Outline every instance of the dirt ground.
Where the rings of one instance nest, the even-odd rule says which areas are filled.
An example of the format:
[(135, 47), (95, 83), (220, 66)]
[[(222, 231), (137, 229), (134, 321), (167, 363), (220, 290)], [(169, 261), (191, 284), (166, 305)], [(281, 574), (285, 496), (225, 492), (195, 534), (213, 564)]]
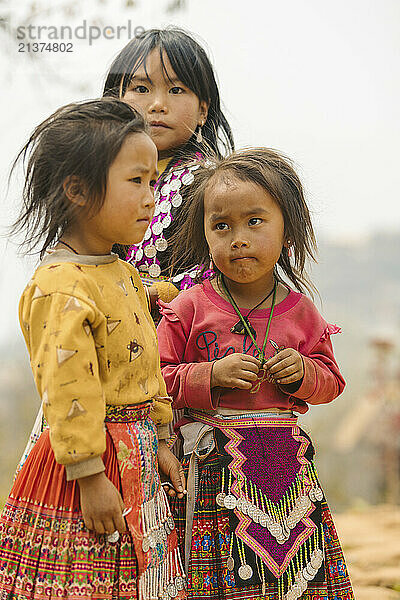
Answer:
[(382, 505), (375, 507), (368, 507), (336, 515), (335, 521), (345, 554), (347, 563), (354, 588), (356, 600), (400, 600), (400, 507)]

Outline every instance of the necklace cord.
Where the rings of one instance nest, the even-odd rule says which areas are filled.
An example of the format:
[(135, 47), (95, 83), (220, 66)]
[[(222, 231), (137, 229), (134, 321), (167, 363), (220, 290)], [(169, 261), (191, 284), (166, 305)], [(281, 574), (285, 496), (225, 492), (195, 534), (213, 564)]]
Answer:
[(78, 255), (80, 254), (70, 245), (64, 241), (60, 239), (57, 242), (62, 244), (68, 248), (74, 253)]
[(225, 283), (223, 275), (221, 273), (221, 281), (223, 289), (231, 304), (237, 314), (245, 329), (252, 341), (254, 345), (257, 349), (259, 354), (259, 359), (261, 363), (262, 368), (265, 362), (265, 350), (267, 342), (272, 319), (276, 300), (277, 282), (275, 278), (273, 290), (273, 295), (272, 302), (265, 335), (263, 343), (262, 348), (260, 349), (250, 329), (245, 317), (242, 315), (238, 306), (228, 289)]

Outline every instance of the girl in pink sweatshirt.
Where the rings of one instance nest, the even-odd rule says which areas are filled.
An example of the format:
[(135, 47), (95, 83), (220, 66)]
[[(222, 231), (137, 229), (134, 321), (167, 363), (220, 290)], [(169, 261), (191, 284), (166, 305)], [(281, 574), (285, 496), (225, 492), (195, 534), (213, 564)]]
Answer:
[(210, 600), (257, 599), (353, 600), (353, 594), (340, 544), (314, 465), (314, 449), (310, 438), (299, 426), (296, 413), (305, 413), (310, 405), (328, 403), (341, 393), (345, 384), (334, 357), (330, 336), (340, 330), (326, 322), (303, 291), (313, 289), (305, 271), (305, 259), (312, 259), (316, 245), (310, 217), (300, 181), (288, 160), (272, 150), (261, 148), (238, 152), (225, 159), (205, 163), (199, 171), (175, 241), (177, 264), (183, 260), (202, 265), (198, 277), (211, 268), (214, 276), (182, 293), (168, 305), (162, 304), (163, 317), (158, 330), (163, 375), (175, 407), (186, 410), (178, 431), (183, 442), (183, 463), (188, 479), (188, 498), (173, 500), (189, 583), (189, 598), (196, 600), (207, 596)]

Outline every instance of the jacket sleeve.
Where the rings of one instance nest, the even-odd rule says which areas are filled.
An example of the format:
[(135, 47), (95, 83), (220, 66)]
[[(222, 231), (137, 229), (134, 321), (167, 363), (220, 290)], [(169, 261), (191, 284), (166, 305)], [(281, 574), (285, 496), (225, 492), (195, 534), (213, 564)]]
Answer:
[[(161, 372), (160, 360), (158, 348), (156, 342), (153, 349), (157, 356), (156, 376), (159, 384), (159, 391), (157, 395), (154, 399), (153, 407), (150, 413), (151, 418), (157, 426), (157, 433), (159, 441), (170, 437), (169, 428), (169, 424), (172, 420), (172, 408), (171, 404), (172, 400), (167, 391), (165, 382)], [(140, 300), (147, 319), (154, 333), (154, 340), (157, 341), (157, 334), (154, 322), (151, 316), (149, 304), (144, 287), (135, 268), (134, 273)]]
[(30, 298), (22, 298), (20, 308), (20, 317), (22, 329), (29, 348), (32, 369), (37, 388), (42, 401), (44, 414), (50, 429), (50, 440), (57, 462), (67, 467), (67, 479), (73, 479), (90, 475), (104, 470), (102, 455), (105, 450), (105, 432), (104, 428), (105, 406), (99, 374), (99, 363), (96, 345), (92, 332), (93, 328), (102, 329), (102, 314), (95, 307), (81, 298), (59, 292), (41, 295), (38, 287)]
[(157, 329), (161, 362), (162, 374), (166, 383), (168, 393), (173, 399), (174, 408), (183, 408), (188, 407), (198, 409), (216, 409), (217, 395), (211, 389), (212, 362), (186, 362), (184, 358), (187, 344), (187, 340), (180, 320), (173, 310), (168, 306), (159, 301), (163, 317)]
[[(343, 390), (345, 386), (345, 382), (343, 377), (340, 372), (334, 356), (332, 345), (329, 334), (325, 331), (319, 340), (314, 346), (307, 356), (302, 355), (304, 368), (304, 376), (301, 384), (297, 391), (292, 392), (290, 395), (311, 404), (321, 404), (328, 403), (335, 399)], [(285, 391), (284, 386), (281, 386), (282, 391)], [(327, 329), (329, 332), (329, 325)]]

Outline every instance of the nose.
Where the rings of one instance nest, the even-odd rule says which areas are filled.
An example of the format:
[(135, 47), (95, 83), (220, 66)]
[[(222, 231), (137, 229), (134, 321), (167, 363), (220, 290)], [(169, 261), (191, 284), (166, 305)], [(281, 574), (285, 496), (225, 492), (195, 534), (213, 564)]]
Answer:
[(145, 193), (143, 201), (145, 207), (149, 209), (154, 209), (155, 207), (154, 191), (153, 190), (149, 188), (147, 192)]
[(242, 248), (246, 248), (250, 245), (248, 241), (242, 238), (236, 238), (238, 239), (233, 239), (231, 243), (231, 249), (233, 250), (237, 250)]
[(164, 93), (158, 90), (153, 96), (149, 105), (148, 110), (150, 114), (158, 113), (165, 114), (168, 112), (166, 97)]

